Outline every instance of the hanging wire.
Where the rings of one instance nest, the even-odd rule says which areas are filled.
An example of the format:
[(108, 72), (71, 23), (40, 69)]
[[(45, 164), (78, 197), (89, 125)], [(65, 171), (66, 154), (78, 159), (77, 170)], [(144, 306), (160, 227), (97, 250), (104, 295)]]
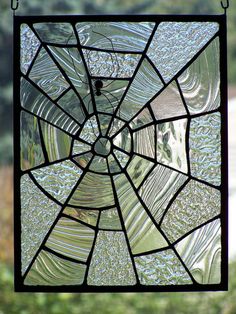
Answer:
[(229, 0), (226, 0), (226, 4), (223, 3), (223, 1), (221, 1), (221, 6), (224, 10), (224, 14), (226, 14), (226, 12), (229, 7)]
[(15, 0), (11, 0), (11, 8), (13, 12), (14, 16), (15, 15), (15, 11), (18, 9), (19, 5), (19, 0), (17, 0), (13, 1)]

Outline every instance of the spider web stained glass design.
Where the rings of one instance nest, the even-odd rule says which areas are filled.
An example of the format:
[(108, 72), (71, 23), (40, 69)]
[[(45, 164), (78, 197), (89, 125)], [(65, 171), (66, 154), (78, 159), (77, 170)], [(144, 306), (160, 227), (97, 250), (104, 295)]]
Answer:
[(18, 52), (15, 95), (16, 152), (16, 291), (167, 291), (208, 290), (225, 289), (223, 271), (226, 260), (225, 248), (226, 226), (226, 208), (225, 201), (227, 192), (224, 170), (226, 165), (224, 125), (226, 113), (221, 59), (223, 18), (219, 16), (201, 18), (144, 16), (133, 17), (101, 17), (101, 21), (94, 17), (15, 17), (16, 45)]

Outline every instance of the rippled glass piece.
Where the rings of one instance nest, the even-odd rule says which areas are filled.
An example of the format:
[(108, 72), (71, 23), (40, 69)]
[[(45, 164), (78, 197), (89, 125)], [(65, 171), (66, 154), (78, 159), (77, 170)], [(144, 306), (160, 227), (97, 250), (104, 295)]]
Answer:
[[(120, 175), (115, 177), (115, 185), (119, 202), (120, 207), (124, 222), (131, 248), (133, 254), (136, 254), (149, 251), (156, 249), (162, 248), (168, 246), (166, 241), (158, 229), (156, 228), (151, 219), (143, 207), (129, 182), (123, 173)], [(126, 201), (129, 199), (129, 202)]]
[(33, 24), (33, 26), (42, 41), (49, 43), (62, 44), (76, 44), (77, 42), (73, 29), (72, 25), (69, 23), (56, 23), (50, 22), (48, 23), (37, 23)]
[(187, 176), (183, 175), (176, 171), (171, 170), (161, 165), (157, 165), (149, 175), (145, 181), (144, 181), (139, 190), (139, 194), (157, 222), (159, 222), (167, 206), (172, 198), (178, 190), (184, 183), (187, 179)]
[(200, 284), (216, 284), (220, 282), (221, 262), (221, 224), (219, 219), (209, 223), (201, 228), (196, 230), (181, 241), (175, 246), (180, 256), (192, 274), (195, 280)]
[(147, 54), (153, 62), (166, 82), (168, 82), (188, 63), (201, 48), (203, 48), (216, 33), (219, 29), (219, 24), (214, 22), (161, 22), (158, 26), (153, 39), (148, 50)]
[(71, 89), (59, 99), (57, 103), (59, 104), (62, 109), (63, 109), (72, 117), (79, 123), (83, 123), (83, 122), (85, 119), (85, 114), (83, 108), (83, 106), (79, 98), (72, 89)]
[(144, 22), (140, 23), (130, 22), (93, 22), (87, 23), (77, 23), (76, 27), (81, 45), (98, 48), (105, 49), (120, 51), (143, 51), (145, 47), (153, 29), (155, 24), (151, 22)]
[(129, 164), (127, 168), (127, 172), (129, 176), (136, 188), (138, 188), (150, 171), (155, 165), (154, 164), (154, 163), (146, 159), (136, 155), (135, 154), (129, 163)]
[(112, 209), (103, 210), (101, 213), (99, 223), (99, 228), (102, 229), (118, 230), (122, 230), (122, 228), (119, 215), (117, 209), (118, 208), (110, 208)]
[(68, 157), (70, 153), (71, 145), (72, 138), (64, 132), (56, 127), (55, 127), (48, 123), (41, 120), (40, 123), (45, 146), (47, 153), (48, 158), (50, 162), (56, 161)]
[(219, 38), (216, 38), (201, 54), (180, 76), (178, 79), (181, 89), (190, 113), (195, 114), (212, 110), (217, 109), (220, 105), (220, 84), (219, 53)]
[(88, 144), (86, 144), (78, 140), (74, 140), (73, 144), (73, 148), (72, 155), (82, 154), (83, 153), (87, 152), (91, 150), (91, 146)]
[(41, 48), (39, 53), (29, 74), (29, 78), (37, 84), (43, 91), (47, 93), (50, 98), (54, 99), (58, 98), (63, 91), (69, 87), (69, 86), (62, 74), (57, 67), (44, 48)]
[(25, 74), (26, 74), (40, 46), (40, 42), (28, 25), (22, 23), (21, 28), (21, 43), (20, 41), (21, 46), (20, 55), (21, 71)]
[(61, 203), (65, 202), (72, 189), (78, 181), (79, 178), (82, 172), (80, 168), (75, 165), (74, 163), (68, 160), (61, 162), (57, 163), (35, 170), (31, 172), (34, 177), (40, 186), (54, 198)]
[(144, 126), (153, 122), (153, 120), (149, 110), (146, 106), (130, 123), (130, 127), (133, 129), (135, 129)]
[(98, 123), (96, 116), (92, 116), (91, 118), (87, 120), (80, 132), (79, 137), (89, 144), (93, 144), (97, 138), (99, 134)]
[(178, 116), (186, 115), (187, 113), (180, 95), (176, 82), (172, 81), (151, 103), (151, 107), (155, 117), (157, 121), (158, 120), (170, 118)]
[(161, 227), (164, 232), (168, 237), (171, 242), (175, 241), (182, 236), (191, 230), (220, 214), (221, 206), (221, 196), (219, 191), (206, 185), (193, 180), (190, 181), (183, 189), (178, 195), (166, 214), (161, 225)]
[(177, 257), (173, 250), (172, 249), (161, 251), (157, 253), (135, 257), (135, 263), (140, 280), (143, 285), (175, 285), (192, 284), (192, 280)]
[(134, 143), (134, 152), (138, 153), (144, 156), (149, 156), (147, 157), (155, 158), (155, 137), (154, 139), (155, 134), (154, 125), (147, 127), (135, 132), (133, 135)]
[(89, 208), (98, 208), (110, 206), (114, 206), (114, 201), (113, 192), (111, 184), (111, 180), (109, 176), (87, 172), (78, 186), (76, 190), (70, 199), (69, 204), (73, 206), (83, 206)]
[(42, 250), (38, 256), (26, 277), (24, 284), (28, 285), (47, 285), (51, 286), (72, 285), (80, 285), (83, 283), (86, 269), (86, 265), (72, 262), (59, 257), (44, 250)]
[(160, 79), (156, 71), (150, 63), (145, 59), (144, 59), (135, 76), (119, 109), (119, 113), (122, 118), (127, 121), (131, 120), (134, 115), (139, 112), (146, 103), (151, 100), (151, 98), (164, 86)]
[(98, 51), (83, 49), (83, 53), (86, 61), (89, 72), (91, 76), (98, 76), (110, 78), (115, 78), (119, 77), (124, 78), (130, 78), (133, 74), (142, 55), (126, 54)]
[(37, 188), (28, 175), (24, 175), (21, 179), (21, 249), (22, 253), (21, 262), (22, 266), (21, 270), (24, 274), (26, 270), (34, 257), (38, 249), (45, 237), (54, 221), (61, 209), (61, 207), (52, 201)]
[(61, 68), (66, 74), (68, 78), (73, 86), (77, 91), (86, 107), (88, 112), (91, 113), (93, 112), (93, 106), (91, 102), (90, 90), (88, 78), (85, 67), (79, 52), (77, 48), (73, 48), (67, 47), (64, 48), (52, 46), (48, 46), (48, 48), (52, 54), (52, 55), (59, 64)]
[(186, 173), (187, 171), (186, 145), (186, 133), (187, 119), (182, 119), (174, 121), (158, 124), (157, 127), (157, 161), (165, 165), (167, 165), (181, 171)]
[(44, 163), (45, 160), (42, 148), (41, 140), (39, 132), (39, 128), (37, 118), (26, 112), (22, 110), (21, 114), (20, 123), (21, 127), (20, 132), (20, 143), (21, 149), (20, 153), (21, 159), (21, 169), (26, 170), (34, 167)]
[(76, 221), (63, 217), (59, 219), (56, 225), (53, 229), (45, 245), (45, 246), (58, 253), (62, 255), (79, 261), (86, 262), (91, 249), (95, 234), (94, 230)]
[(133, 285), (136, 283), (136, 279), (130, 255), (127, 246), (126, 240), (123, 232), (105, 231), (99, 231), (96, 241), (91, 263), (89, 267), (88, 278), (88, 285), (103, 286), (103, 285), (110, 286), (129, 285)]
[(107, 160), (105, 157), (99, 156), (95, 156), (92, 161), (89, 167), (90, 170), (98, 173), (108, 173)]
[(86, 223), (92, 226), (96, 226), (97, 224), (98, 217), (99, 213), (99, 211), (92, 210), (86, 209), (82, 209), (68, 206), (64, 209), (63, 214), (70, 216), (78, 220)]
[(75, 134), (79, 129), (79, 125), (62, 111), (62, 110), (46, 97), (36, 88), (26, 80), (23, 77), (21, 80), (21, 103), (22, 107), (36, 115), (56, 126), (71, 134)]
[(189, 141), (191, 174), (195, 177), (218, 186), (221, 181), (221, 134), (221, 117), (219, 112), (210, 114), (195, 118), (191, 120), (190, 129)]

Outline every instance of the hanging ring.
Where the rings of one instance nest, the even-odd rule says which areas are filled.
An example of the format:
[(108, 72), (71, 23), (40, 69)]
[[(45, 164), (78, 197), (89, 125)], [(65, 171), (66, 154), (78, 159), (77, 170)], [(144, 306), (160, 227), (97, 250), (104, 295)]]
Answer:
[(221, 5), (224, 10), (227, 10), (229, 7), (229, 0), (226, 0), (226, 5), (223, 4), (223, 1), (221, 1)]
[(14, 0), (11, 0), (11, 8), (14, 12), (15, 11), (18, 9), (19, 4), (19, 0), (16, 0), (15, 5), (14, 7)]

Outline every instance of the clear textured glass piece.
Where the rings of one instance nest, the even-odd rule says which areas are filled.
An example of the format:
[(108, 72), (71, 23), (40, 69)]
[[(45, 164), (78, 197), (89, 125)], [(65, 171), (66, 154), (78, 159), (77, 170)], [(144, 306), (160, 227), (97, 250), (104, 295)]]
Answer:
[[(114, 180), (118, 198), (121, 211), (123, 218), (129, 241), (131, 248), (133, 254), (137, 254), (168, 246), (166, 241), (159, 231), (155, 226), (140, 202), (132, 187), (127, 179), (124, 174), (118, 175), (120, 176), (115, 176), (115, 180)], [(126, 201), (129, 199), (129, 202)]]
[(133, 285), (136, 283), (136, 279), (133, 267), (124, 234), (123, 232), (103, 231), (99, 231), (96, 241), (91, 263), (89, 267), (88, 278), (88, 285), (103, 286), (103, 285), (110, 286), (122, 286)]
[(123, 152), (116, 149), (114, 149), (113, 152), (116, 159), (119, 163), (119, 164), (123, 169), (126, 166), (130, 158), (130, 156)]
[(119, 111), (119, 116), (127, 121), (131, 120), (135, 114), (139, 112), (142, 108), (163, 86), (163, 85), (157, 73), (150, 63), (145, 59), (144, 59), (135, 76), (129, 88), (125, 97), (120, 106)]
[(151, 103), (151, 107), (155, 117), (157, 121), (158, 120), (170, 118), (178, 116), (186, 115), (187, 114), (177, 86), (176, 82), (172, 81)]
[(92, 246), (95, 234), (94, 230), (76, 221), (63, 217), (59, 219), (56, 225), (53, 229), (50, 235), (45, 244), (45, 246), (62, 255), (79, 261), (86, 262)]
[(140, 23), (130, 22), (89, 22), (77, 23), (76, 27), (81, 45), (98, 48), (119, 51), (143, 51), (145, 47), (153, 29), (155, 24), (151, 22), (144, 22)]
[(79, 167), (84, 168), (86, 168), (88, 164), (93, 156), (92, 153), (88, 152), (90, 153), (85, 153), (73, 158), (73, 160), (77, 163)]
[(78, 140), (74, 140), (73, 145), (72, 155), (74, 155), (81, 154), (87, 152), (91, 150), (91, 146), (88, 144), (86, 144)]
[(89, 144), (93, 144), (96, 140), (99, 134), (98, 123), (96, 116), (93, 116), (87, 120), (80, 132), (79, 137), (85, 141)]
[(191, 114), (195, 114), (212, 110), (217, 109), (220, 105), (220, 88), (219, 49), (219, 40), (217, 37), (186, 70), (182, 73), (178, 79), (184, 97), (189, 110)]
[(192, 274), (197, 283), (202, 284), (215, 284), (220, 283), (221, 274), (221, 224), (219, 219), (214, 221), (193, 232), (181, 241), (175, 246), (180, 256)]
[(58, 214), (61, 209), (61, 207), (52, 201), (36, 187), (28, 175), (24, 175), (21, 179), (21, 247), (22, 255), (21, 259), (22, 269), (22, 273), (24, 273), (31, 262), (38, 249), (48, 232), (51, 226), (56, 218)]
[(44, 163), (45, 160), (43, 152), (42, 147), (39, 131), (39, 128), (37, 118), (26, 112), (22, 110), (20, 121), (21, 129), (20, 138), (21, 154), (20, 152), (21, 160), (21, 169), (26, 170), (34, 167)]
[(200, 49), (204, 47), (207, 43), (216, 33), (219, 29), (218, 23), (212, 22), (161, 22), (159, 25), (148, 50), (147, 54), (153, 62), (166, 82), (168, 82), (189, 62)]
[(42, 41), (49, 43), (62, 44), (76, 44), (77, 42), (76, 38), (74, 34), (72, 25), (69, 23), (56, 23), (52, 22), (44, 23), (46, 22), (42, 23), (37, 23), (33, 24), (34, 29), (35, 29)]
[(191, 174), (193, 176), (218, 186), (221, 181), (221, 134), (221, 117), (219, 112), (210, 114), (192, 119), (190, 124), (189, 147)]
[(69, 201), (69, 205), (82, 206), (89, 208), (97, 208), (110, 206), (114, 206), (114, 201), (113, 192), (111, 184), (111, 180), (109, 176), (87, 172), (78, 186), (76, 190)]
[(129, 153), (130, 151), (131, 153), (131, 136), (130, 132), (128, 128), (123, 128), (113, 139), (113, 144), (117, 147), (118, 147), (123, 150)]
[(108, 164), (110, 173), (115, 174), (113, 173), (117, 173), (121, 171), (121, 168), (118, 161), (114, 158), (114, 155), (109, 155), (108, 158)]
[(176, 171), (173, 171), (161, 165), (157, 165), (149, 175), (145, 181), (144, 181), (139, 190), (139, 194), (157, 222), (159, 222), (166, 208), (170, 201), (177, 191), (184, 183), (187, 179), (187, 176), (181, 174)]
[(139, 257), (135, 257), (135, 263), (140, 280), (143, 285), (175, 285), (192, 284), (192, 281), (188, 274), (174, 252), (175, 251), (168, 249), (170, 250), (165, 250), (160, 252), (148, 255), (144, 255)]
[(72, 285), (80, 285), (83, 283), (86, 269), (86, 265), (75, 263), (64, 259), (54, 255), (46, 251), (42, 250), (38, 256), (26, 277), (24, 284), (32, 286), (39, 285), (51, 286)]
[(173, 121), (159, 124), (156, 126), (157, 130), (157, 160), (158, 162), (176, 169), (186, 173), (187, 171), (186, 143), (186, 135), (187, 119), (181, 119), (179, 120)]
[(98, 173), (108, 173), (107, 160), (105, 157), (99, 156), (95, 156), (92, 161), (89, 167), (90, 170), (95, 172)]
[(25, 74), (26, 74), (40, 46), (40, 42), (28, 25), (22, 23), (21, 28), (21, 48), (20, 53), (21, 71)]
[(183, 189), (178, 195), (167, 212), (161, 225), (161, 227), (164, 232), (168, 237), (171, 242), (175, 241), (182, 236), (191, 230), (220, 214), (221, 204), (221, 196), (219, 191), (206, 185), (193, 180), (191, 180)]
[(101, 213), (100, 219), (99, 222), (99, 228), (103, 229), (118, 230), (122, 230), (122, 228), (119, 215), (117, 209), (118, 208), (110, 208), (112, 209), (103, 210)]
[(44, 48), (41, 48), (39, 53), (29, 74), (29, 78), (34, 82), (53, 100), (59, 97), (63, 91), (69, 87), (69, 86), (62, 74)]
[(92, 210), (86, 209), (75, 208), (67, 206), (64, 210), (63, 213), (64, 214), (72, 217), (78, 220), (86, 223), (92, 226), (96, 226), (97, 224), (98, 217), (99, 213), (99, 211)]
[(132, 129), (135, 129), (144, 126), (153, 122), (153, 120), (149, 110), (146, 106), (129, 124)]
[(66, 161), (55, 163), (51, 165), (35, 170), (31, 172), (40, 186), (48, 193), (54, 198), (60, 202), (60, 203), (64, 203), (67, 199), (68, 196), (73, 188), (77, 182), (82, 172), (80, 168), (75, 165), (74, 163), (67, 159)]

